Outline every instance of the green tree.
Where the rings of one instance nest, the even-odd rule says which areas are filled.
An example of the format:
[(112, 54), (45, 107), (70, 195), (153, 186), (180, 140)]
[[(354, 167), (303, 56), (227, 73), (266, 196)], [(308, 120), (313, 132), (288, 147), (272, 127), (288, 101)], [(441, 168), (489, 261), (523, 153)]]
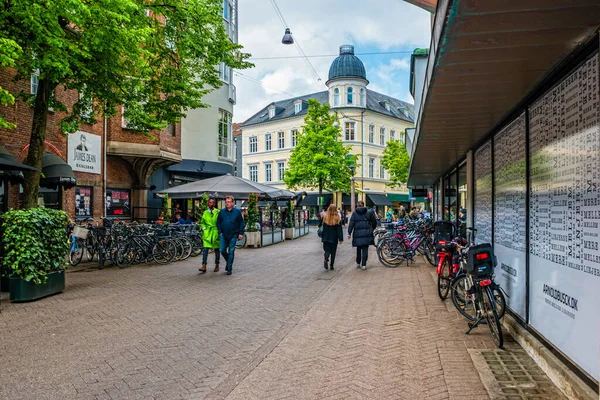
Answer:
[[(15, 65), (17, 79), (28, 79), (34, 72), (40, 76), (37, 94), (15, 93), (31, 103), (34, 111), (27, 164), (41, 169), (48, 108), (67, 113), (61, 121), (63, 132), (75, 132), (81, 122), (95, 123), (97, 117), (113, 117), (122, 104), (128, 128), (152, 136), (152, 131), (179, 121), (188, 110), (207, 106), (201, 102), (203, 95), (221, 85), (216, 66), (222, 61), (232, 68), (241, 69), (252, 66), (246, 60), (250, 55), (240, 53), (241, 47), (229, 40), (223, 24), (221, 0), (163, 0), (159, 1), (137, 0), (12, 0), (0, 2), (0, 37), (12, 40), (23, 50)], [(26, 172), (23, 206), (28, 208), (36, 206), (40, 175), (36, 172)], [(77, 90), (82, 97), (69, 109), (54, 96), (58, 87), (67, 90)]]
[(401, 186), (407, 182), (408, 176), (408, 171), (410, 164), (410, 158), (404, 144), (397, 140), (388, 141), (384, 150), (383, 155), (382, 164), (385, 170), (389, 171), (389, 181), (388, 186), (393, 187)]
[(320, 104), (316, 99), (308, 99), (308, 112), (301, 132), (298, 136), (296, 147), (292, 150), (284, 179), (287, 186), (293, 189), (301, 187), (318, 188), (319, 196), (322, 196), (323, 189), (334, 191), (349, 191), (351, 179), (350, 165), (356, 165), (357, 155), (350, 155), (351, 146), (344, 146), (341, 140), (341, 129), (333, 125), (337, 118), (330, 111), (329, 104)]
[(250, 232), (255, 232), (259, 230), (256, 227), (257, 223), (259, 223), (259, 218), (260, 218), (259, 214), (258, 201), (258, 195), (255, 193), (250, 193), (248, 199), (247, 215), (245, 223), (245, 231)]
[[(0, 68), (15, 67), (15, 61), (21, 53), (21, 47), (13, 40), (0, 37)], [(0, 105), (5, 106), (14, 104), (15, 97), (7, 90), (0, 87)], [(2, 115), (0, 115), (0, 128), (14, 128), (15, 124), (7, 122)]]

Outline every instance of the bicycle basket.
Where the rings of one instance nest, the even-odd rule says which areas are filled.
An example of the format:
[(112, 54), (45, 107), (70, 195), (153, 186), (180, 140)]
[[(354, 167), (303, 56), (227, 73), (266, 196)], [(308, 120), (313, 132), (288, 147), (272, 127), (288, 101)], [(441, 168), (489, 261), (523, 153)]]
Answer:
[(83, 239), (86, 239), (89, 233), (89, 230), (80, 226), (75, 226), (73, 230), (72, 236)]
[(436, 247), (438, 251), (442, 248), (445, 247), (444, 242), (447, 244), (451, 242), (455, 235), (454, 226), (451, 222), (447, 221), (437, 221), (434, 225), (434, 239)]
[(474, 246), (469, 249), (467, 257), (467, 263), (466, 270), (470, 275), (478, 277), (492, 275), (497, 263), (497, 259), (493, 251), (492, 245), (489, 243), (486, 243)]

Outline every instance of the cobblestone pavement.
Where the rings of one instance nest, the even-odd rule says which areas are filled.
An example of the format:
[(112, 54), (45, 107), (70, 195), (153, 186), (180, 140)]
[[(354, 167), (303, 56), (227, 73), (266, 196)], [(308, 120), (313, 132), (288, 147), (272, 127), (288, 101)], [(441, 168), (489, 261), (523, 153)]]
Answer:
[[(0, 399), (334, 399), (490, 399), (468, 351), (494, 349), (485, 325), (465, 337), (466, 321), (437, 298), (431, 268), (421, 263), (392, 270), (381, 266), (372, 252), (367, 272), (353, 268), (354, 251), (346, 241), (338, 250), (337, 270), (325, 271), (322, 266), (322, 251), (315, 234), (269, 247), (237, 251), (233, 276), (217, 273), (197, 274), (199, 258), (166, 266), (138, 266), (123, 270), (116, 268), (68, 273), (67, 292), (32, 303), (18, 304), (2, 303), (0, 318)], [(518, 350), (513, 342), (507, 346)]]

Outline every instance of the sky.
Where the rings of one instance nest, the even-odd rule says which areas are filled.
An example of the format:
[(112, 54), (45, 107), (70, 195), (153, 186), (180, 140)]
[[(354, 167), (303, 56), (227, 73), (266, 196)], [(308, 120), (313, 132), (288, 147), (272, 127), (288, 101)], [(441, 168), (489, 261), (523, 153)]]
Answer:
[[(256, 67), (234, 74), (234, 83), (237, 89), (237, 103), (234, 108), (233, 122), (243, 122), (271, 102), (325, 90), (329, 66), (339, 53), (339, 45), (354, 44), (355, 52), (365, 65), (370, 89), (408, 102), (415, 103), (409, 91), (410, 55), (415, 48), (429, 47), (430, 35), (430, 14), (424, 10), (400, 0), (275, 0), (294, 37), (306, 55), (329, 55), (325, 57), (308, 58), (322, 82), (318, 80), (304, 60), (300, 58), (261, 60), (251, 60)], [(297, 46), (281, 44), (284, 28), (273, 7), (270, 0), (239, 0), (238, 41), (253, 58), (274, 57), (299, 57)], [(398, 52), (394, 54), (366, 55), (358, 53)]]

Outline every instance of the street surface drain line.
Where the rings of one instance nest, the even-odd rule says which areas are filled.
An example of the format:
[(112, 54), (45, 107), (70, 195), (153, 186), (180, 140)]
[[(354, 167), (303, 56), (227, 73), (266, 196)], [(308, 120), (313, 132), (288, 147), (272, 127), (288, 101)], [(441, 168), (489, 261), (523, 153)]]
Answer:
[(547, 376), (529, 356), (526, 352), (511, 345), (507, 350), (488, 350), (468, 349), (469, 353), (484, 386), (489, 395), (491, 400), (521, 400), (546, 399), (559, 400), (566, 399), (563, 394), (559, 392)]
[(255, 355), (249, 363), (240, 367), (232, 373), (207, 396), (207, 398), (218, 400), (225, 399), (254, 369), (258, 367), (302, 319), (312, 308), (330, 289), (341, 276), (354, 269), (347, 267), (342, 270), (336, 269), (342, 273), (337, 273), (321, 291), (315, 294), (308, 304), (306, 309), (295, 314), (290, 320), (286, 321), (278, 331), (260, 348), (255, 353)]

